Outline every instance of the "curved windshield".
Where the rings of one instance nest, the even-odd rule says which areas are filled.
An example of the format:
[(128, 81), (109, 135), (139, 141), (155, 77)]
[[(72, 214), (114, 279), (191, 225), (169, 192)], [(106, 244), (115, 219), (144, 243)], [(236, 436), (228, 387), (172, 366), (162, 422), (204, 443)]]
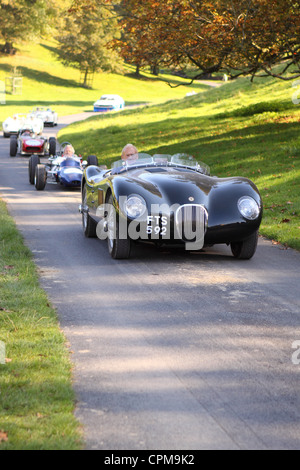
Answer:
[(76, 159), (68, 158), (64, 160), (63, 160), (60, 165), (62, 168), (65, 167), (71, 167), (80, 168), (80, 162), (75, 160)]
[(202, 162), (197, 161), (193, 156), (187, 154), (179, 153), (174, 155), (164, 154), (155, 154), (152, 156), (148, 154), (144, 153), (138, 153), (133, 156), (133, 158), (126, 160), (119, 160), (113, 163), (114, 172), (121, 172), (125, 171), (142, 166), (150, 166), (161, 167), (166, 166), (170, 167), (187, 168), (195, 170), (201, 173), (206, 175), (210, 175), (210, 170), (209, 166)]

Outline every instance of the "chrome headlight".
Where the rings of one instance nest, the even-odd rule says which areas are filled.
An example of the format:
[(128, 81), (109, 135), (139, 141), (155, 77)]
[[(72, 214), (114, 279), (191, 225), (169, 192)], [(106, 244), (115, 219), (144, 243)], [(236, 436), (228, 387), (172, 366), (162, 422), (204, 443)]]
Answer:
[(137, 195), (132, 195), (127, 198), (124, 202), (123, 208), (128, 217), (135, 219), (143, 216), (147, 209), (147, 206), (145, 200), (141, 196)]
[(238, 208), (242, 216), (249, 220), (254, 220), (259, 216), (260, 212), (260, 208), (256, 201), (251, 197), (249, 196), (244, 196), (239, 199), (238, 204)]

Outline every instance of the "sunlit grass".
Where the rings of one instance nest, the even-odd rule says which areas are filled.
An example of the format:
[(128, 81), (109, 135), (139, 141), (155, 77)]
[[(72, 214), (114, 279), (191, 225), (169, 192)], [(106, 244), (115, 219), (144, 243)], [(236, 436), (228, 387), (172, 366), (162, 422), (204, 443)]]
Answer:
[(6, 364), (0, 364), (0, 450), (23, 450), (27, 449), (40, 450), (44, 449), (63, 450), (80, 449), (82, 445), (80, 427), (74, 417), (75, 396), (72, 387), (72, 368), (64, 337), (58, 326), (56, 313), (51, 306), (44, 291), (40, 288), (38, 276), (29, 249), (24, 246), (23, 241), (12, 220), (7, 213), (4, 203), (0, 202), (0, 340), (5, 344)]
[[(0, 80), (4, 81), (6, 76), (10, 75), (14, 66), (23, 74), (23, 84), (22, 95), (6, 94), (6, 105), (0, 105), (0, 123), (9, 116), (18, 113), (26, 113), (36, 106), (52, 106), (60, 116), (82, 112), (88, 112), (93, 111), (93, 104), (101, 95), (106, 93), (119, 94), (125, 99), (126, 105), (131, 105), (149, 103), (158, 103), (182, 97), (191, 89), (186, 86), (171, 88), (162, 79), (171, 80), (173, 84), (179, 83), (188, 84), (187, 80), (177, 78), (166, 75), (157, 78), (143, 71), (142, 78), (138, 80), (132, 77), (133, 67), (125, 66), (121, 74), (95, 73), (91, 89), (86, 89), (80, 86), (80, 72), (72, 67), (65, 67), (57, 58), (55, 51), (56, 43), (49, 42), (41, 44), (31, 44), (19, 46), (18, 54), (12, 57), (0, 56)], [(202, 91), (208, 88), (205, 84), (197, 84), (194, 88), (198, 91)]]

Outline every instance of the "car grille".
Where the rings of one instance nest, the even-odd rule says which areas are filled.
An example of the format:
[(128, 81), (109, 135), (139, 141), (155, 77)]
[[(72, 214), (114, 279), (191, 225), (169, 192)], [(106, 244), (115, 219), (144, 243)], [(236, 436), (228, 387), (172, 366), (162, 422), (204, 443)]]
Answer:
[(43, 149), (40, 147), (29, 147), (29, 146), (24, 148), (24, 151), (28, 153), (39, 153), (43, 152)]
[(203, 205), (193, 204), (185, 204), (187, 205), (180, 206), (175, 213), (175, 233), (177, 238), (185, 241), (192, 242), (199, 238), (204, 238), (205, 233), (207, 229), (208, 219), (208, 213)]

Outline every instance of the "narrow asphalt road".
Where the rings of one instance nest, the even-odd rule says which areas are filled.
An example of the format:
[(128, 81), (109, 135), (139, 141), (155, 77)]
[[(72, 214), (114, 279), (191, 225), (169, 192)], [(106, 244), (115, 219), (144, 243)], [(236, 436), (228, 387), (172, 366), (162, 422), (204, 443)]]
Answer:
[[(239, 261), (233, 258), (228, 247), (214, 247), (202, 253), (190, 253), (137, 247), (130, 260), (114, 261), (109, 257), (105, 242), (83, 237), (78, 209), (80, 193), (48, 185), (44, 192), (38, 192), (29, 184), (27, 175), (28, 159), (23, 157), (9, 158), (9, 140), (0, 137), (0, 192), (33, 254), (40, 273), (41, 283), (58, 312), (61, 326), (70, 345), (74, 367), (74, 386), (78, 399), (76, 414), (84, 429), (87, 449), (119, 450), (274, 449), (300, 449), (300, 352), (292, 348), (300, 338), (300, 253), (275, 245), (261, 238), (255, 257), (249, 261)], [(60, 127), (81, 116), (60, 119)], [(58, 129), (48, 129), (46, 133), (52, 136)]]

